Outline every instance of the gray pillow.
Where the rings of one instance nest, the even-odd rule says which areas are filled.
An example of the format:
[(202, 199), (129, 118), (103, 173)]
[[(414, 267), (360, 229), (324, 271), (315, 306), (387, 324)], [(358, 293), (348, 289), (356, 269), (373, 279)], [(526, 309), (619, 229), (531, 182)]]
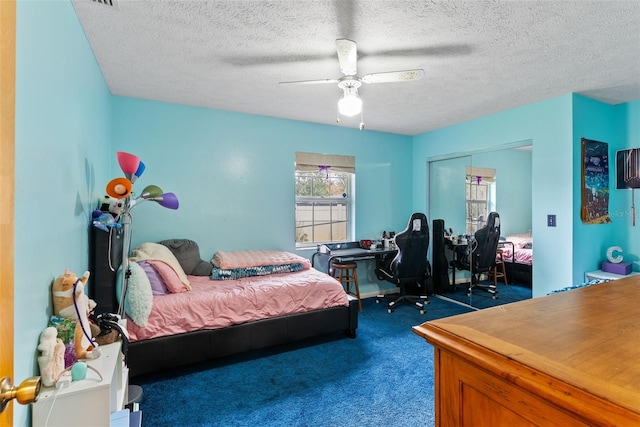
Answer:
[(157, 242), (170, 249), (187, 275), (202, 276), (207, 276), (211, 275), (213, 266), (212, 263), (205, 261), (201, 259), (198, 244), (194, 241), (187, 239), (170, 239)]

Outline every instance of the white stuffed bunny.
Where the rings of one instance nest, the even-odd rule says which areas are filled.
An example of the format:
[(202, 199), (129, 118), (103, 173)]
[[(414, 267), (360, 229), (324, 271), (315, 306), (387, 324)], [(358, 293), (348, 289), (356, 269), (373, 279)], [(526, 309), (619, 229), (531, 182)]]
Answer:
[(54, 327), (48, 327), (41, 333), (39, 344), (37, 348), (41, 353), (38, 357), (38, 361), (42, 382), (44, 386), (49, 387), (53, 386), (60, 375), (65, 370), (64, 362), (65, 346), (61, 339), (57, 338), (57, 329)]

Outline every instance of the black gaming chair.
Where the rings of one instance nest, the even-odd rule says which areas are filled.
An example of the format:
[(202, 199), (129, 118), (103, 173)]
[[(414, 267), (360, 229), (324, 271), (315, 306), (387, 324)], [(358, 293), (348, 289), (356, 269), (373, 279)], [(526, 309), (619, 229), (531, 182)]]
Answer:
[(494, 275), (494, 283), (480, 284), (480, 275), (492, 272), (496, 262), (496, 257), (500, 233), (500, 219), (499, 214), (495, 212), (491, 212), (488, 217), (486, 225), (475, 232), (474, 238), (470, 240), (464, 255), (458, 257), (453, 267), (462, 270), (468, 270), (471, 274), (471, 278), (467, 295), (470, 296), (473, 288), (478, 288), (486, 291), (491, 294), (493, 299), (497, 299), (497, 283)]
[(429, 304), (427, 293), (427, 281), (430, 276), (430, 268), (427, 256), (429, 241), (429, 229), (426, 215), (422, 213), (413, 213), (410, 218), (407, 228), (396, 235), (394, 240), (399, 253), (386, 265), (376, 271), (377, 276), (394, 284), (400, 288), (400, 294), (384, 295), (378, 295), (375, 302), (379, 303), (383, 299), (392, 299), (388, 304), (388, 312), (392, 313), (396, 304), (402, 301), (411, 303), (419, 308), (421, 314), (425, 313), (424, 305)]

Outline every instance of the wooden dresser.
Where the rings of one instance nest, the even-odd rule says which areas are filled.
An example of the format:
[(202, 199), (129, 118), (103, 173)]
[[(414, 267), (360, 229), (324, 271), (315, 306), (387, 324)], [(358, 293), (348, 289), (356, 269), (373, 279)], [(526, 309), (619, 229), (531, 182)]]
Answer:
[(436, 425), (440, 427), (451, 426), (640, 426), (640, 275), (610, 282), (424, 323), (412, 329), (434, 347)]

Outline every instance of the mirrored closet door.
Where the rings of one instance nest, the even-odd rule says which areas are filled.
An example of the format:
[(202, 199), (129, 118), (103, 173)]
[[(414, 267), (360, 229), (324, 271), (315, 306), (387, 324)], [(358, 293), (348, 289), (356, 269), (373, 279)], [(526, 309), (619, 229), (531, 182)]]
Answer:
[[(443, 252), (435, 240), (431, 248), (431, 256), (435, 277), (446, 267), (450, 286), (444, 286), (438, 291), (442, 295), (479, 308), (495, 305), (502, 295), (505, 301), (522, 295), (513, 295), (517, 289), (505, 289), (505, 277), (497, 277), (495, 286), (473, 288), (469, 293), (470, 269), (452, 268), (451, 264), (469, 266), (469, 236), (486, 226), (491, 211), (499, 214), (501, 240), (518, 239), (518, 246), (528, 239), (532, 248), (531, 172), (532, 142), (521, 142), (475, 152), (430, 159), (428, 163), (429, 179), (429, 216), (433, 229), (433, 239), (437, 238), (439, 225), (443, 225), (445, 235)], [(526, 286), (531, 287), (532, 253), (531, 248), (528, 265), (513, 264), (505, 265), (506, 281), (523, 286), (526, 295)], [(500, 249), (506, 251), (509, 258), (514, 251), (514, 245), (502, 244)], [(482, 275), (480, 284), (493, 284), (487, 275)], [(441, 261), (442, 251), (446, 259), (446, 265)], [(497, 274), (501, 276), (502, 268), (499, 264)], [(504, 263), (519, 261), (508, 258)], [(433, 220), (441, 220), (437, 226)]]

